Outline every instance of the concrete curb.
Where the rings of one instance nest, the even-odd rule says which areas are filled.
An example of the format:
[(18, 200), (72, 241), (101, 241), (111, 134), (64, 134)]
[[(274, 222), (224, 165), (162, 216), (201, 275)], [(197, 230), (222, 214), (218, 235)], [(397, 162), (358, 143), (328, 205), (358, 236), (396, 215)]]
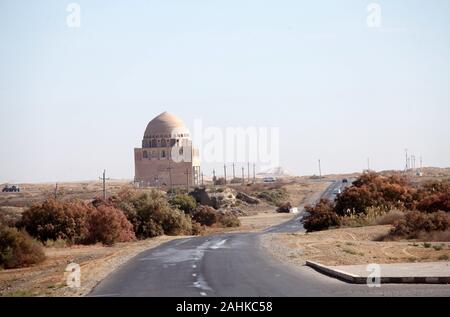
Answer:
[[(348, 283), (357, 284), (367, 284), (367, 277), (352, 274), (326, 266), (316, 262), (307, 260), (305, 265), (310, 267), (321, 273), (334, 278), (344, 281)], [(416, 276), (412, 277), (381, 277), (379, 281), (383, 284), (389, 283), (402, 284), (450, 284), (450, 277), (446, 276), (439, 276), (435, 277), (431, 276), (426, 277), (422, 276)]]

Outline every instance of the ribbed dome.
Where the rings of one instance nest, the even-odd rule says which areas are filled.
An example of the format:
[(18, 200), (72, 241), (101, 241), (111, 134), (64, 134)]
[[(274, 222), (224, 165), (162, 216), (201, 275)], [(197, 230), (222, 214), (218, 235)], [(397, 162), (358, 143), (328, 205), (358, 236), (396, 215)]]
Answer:
[(144, 138), (149, 138), (156, 135), (163, 135), (184, 134), (189, 133), (182, 120), (179, 118), (167, 112), (163, 112), (148, 123), (147, 127), (145, 131)]

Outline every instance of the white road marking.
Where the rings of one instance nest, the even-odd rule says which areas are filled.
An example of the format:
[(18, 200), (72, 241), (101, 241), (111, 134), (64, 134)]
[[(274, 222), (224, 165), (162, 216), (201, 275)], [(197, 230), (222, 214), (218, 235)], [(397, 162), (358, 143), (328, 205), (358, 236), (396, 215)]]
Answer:
[(206, 296), (208, 295), (204, 292), (200, 292), (200, 295), (205, 296)]
[(228, 239), (225, 239), (220, 241), (214, 245), (209, 248), (213, 249), (218, 249), (222, 246), (224, 245), (227, 240)]

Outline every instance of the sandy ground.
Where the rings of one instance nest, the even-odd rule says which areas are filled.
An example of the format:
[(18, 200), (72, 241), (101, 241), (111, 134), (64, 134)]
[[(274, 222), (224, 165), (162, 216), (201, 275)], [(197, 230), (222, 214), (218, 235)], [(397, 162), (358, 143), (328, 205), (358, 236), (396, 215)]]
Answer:
[[(184, 237), (173, 237), (163, 236), (141, 241), (117, 244), (111, 247), (106, 247), (101, 245), (45, 248), (47, 259), (41, 264), (27, 268), (8, 270), (0, 270), (0, 296), (81, 296), (85, 295), (108, 274), (142, 251), (155, 247), (167, 241)], [(249, 215), (240, 217), (241, 224), (240, 228), (208, 228), (205, 234), (217, 234), (225, 232), (241, 232), (260, 231), (290, 219), (294, 215), (276, 212), (276, 207), (265, 204), (254, 206), (247, 206)], [(289, 193), (291, 203), (295, 206), (301, 205), (313, 195), (323, 190), (328, 186), (329, 182), (312, 180), (305, 178), (285, 185)], [(24, 206), (38, 200), (45, 199), (45, 193), (49, 193), (53, 185), (39, 185), (39, 188), (29, 188), (30, 192), (25, 192), (18, 194), (6, 194), (1, 197), (0, 202), (10, 206)], [(78, 198), (95, 196), (99, 191), (99, 184), (94, 182), (59, 185), (68, 192), (70, 187), (73, 196)], [(74, 290), (67, 287), (65, 280), (67, 276), (65, 272), (67, 265), (72, 262), (78, 263), (81, 267), (81, 288)], [(118, 182), (113, 189), (117, 191), (125, 185), (123, 182)]]
[[(111, 247), (106, 247), (101, 245), (83, 246), (79, 246), (56, 248), (45, 248), (47, 259), (41, 264), (32, 267), (7, 270), (0, 270), (0, 296), (82, 296), (88, 294), (92, 288), (108, 274), (139, 253), (143, 251), (157, 246), (164, 242), (184, 237), (180, 236), (175, 237), (161, 236), (159, 237), (135, 242), (121, 243)], [(81, 288), (75, 289), (71, 289), (66, 286), (66, 276), (65, 270), (68, 264), (73, 262), (79, 264), (81, 268)]]
[(432, 242), (429, 247), (425, 247), (425, 243), (410, 241), (388, 242), (372, 241), (381, 235), (386, 234), (392, 226), (374, 226), (354, 228), (342, 228), (310, 233), (270, 234), (262, 237), (262, 245), (274, 256), (280, 260), (298, 265), (303, 265), (307, 259), (327, 265), (345, 265), (379, 263), (431, 262), (450, 258), (450, 242)]

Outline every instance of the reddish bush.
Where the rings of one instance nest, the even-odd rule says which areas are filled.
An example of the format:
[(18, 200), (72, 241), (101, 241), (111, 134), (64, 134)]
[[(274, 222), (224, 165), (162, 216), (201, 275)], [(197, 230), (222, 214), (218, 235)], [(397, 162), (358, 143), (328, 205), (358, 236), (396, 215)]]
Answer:
[(305, 206), (306, 215), (302, 219), (301, 221), (303, 225), (307, 232), (318, 231), (327, 229), (331, 227), (336, 227), (340, 225), (340, 221), (333, 209), (333, 205), (331, 201), (322, 199), (314, 206), (310, 206), (312, 205)]
[(211, 226), (218, 222), (218, 215), (217, 211), (213, 208), (209, 206), (199, 205), (196, 209), (192, 214), (192, 219), (198, 223), (202, 225), (209, 226)]
[(16, 230), (18, 229), (0, 226), (0, 268), (16, 268), (29, 266), (33, 264), (42, 262), (45, 258), (45, 256), (41, 245), (29, 236), (26, 232)]
[(427, 212), (435, 212), (440, 210), (450, 212), (450, 181), (436, 181), (427, 183), (421, 188), (417, 192), (415, 199), (417, 200), (416, 209)]
[(32, 236), (43, 242), (50, 240), (56, 240), (61, 239), (71, 243), (84, 243), (88, 237), (88, 215), (93, 212), (94, 208), (82, 202), (62, 202), (50, 199), (41, 204), (35, 205), (30, 208), (23, 213), (19, 226), (22, 227)]
[(135, 236), (132, 225), (127, 219), (122, 211), (110, 206), (104, 204), (102, 205), (98, 205), (89, 216), (89, 243), (95, 243), (100, 242), (106, 245), (111, 245), (117, 242), (127, 242), (135, 239)]
[(433, 213), (425, 213), (418, 211), (411, 211), (406, 213), (404, 218), (401, 219), (395, 223), (394, 228), (390, 231), (390, 236), (403, 237), (410, 239), (417, 238), (423, 233), (426, 232), (428, 233), (438, 231), (444, 232), (445, 231), (450, 230), (450, 214), (441, 211)]
[(350, 187), (346, 188), (342, 194), (337, 196), (335, 209), (336, 213), (343, 216), (350, 212), (358, 214), (365, 213), (366, 209), (370, 207), (375, 207), (382, 208), (386, 211), (393, 209), (401, 209), (399, 210), (411, 209), (414, 205), (414, 197), (415, 191), (406, 178), (403, 176), (396, 174), (389, 176), (384, 176), (374, 173), (365, 173), (358, 178)]
[(282, 204), (277, 208), (277, 212), (280, 213), (289, 213), (292, 207), (292, 206), (290, 202), (287, 202)]

